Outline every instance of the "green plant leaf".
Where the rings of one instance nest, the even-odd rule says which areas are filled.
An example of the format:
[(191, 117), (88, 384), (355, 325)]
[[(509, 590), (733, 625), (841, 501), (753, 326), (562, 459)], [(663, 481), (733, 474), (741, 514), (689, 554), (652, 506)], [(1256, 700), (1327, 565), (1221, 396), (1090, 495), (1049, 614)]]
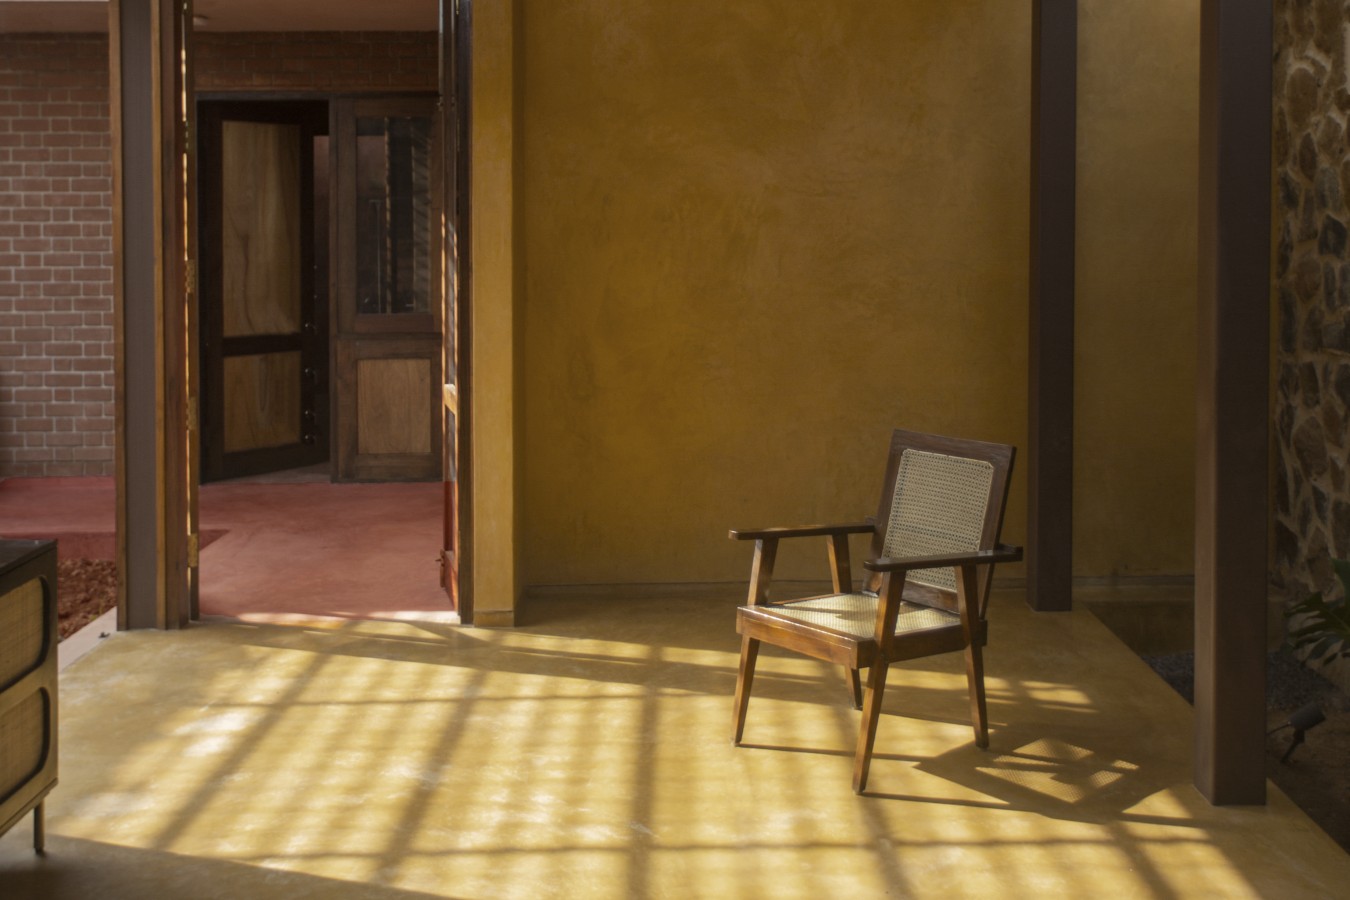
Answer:
[(1288, 627), (1288, 641), (1294, 649), (1307, 651), (1311, 657), (1318, 659), (1350, 656), (1350, 604), (1346, 598), (1350, 596), (1350, 560), (1332, 559), (1333, 568), (1346, 594), (1336, 601), (1327, 601), (1321, 592), (1316, 592), (1290, 607), (1286, 614), (1286, 620), (1300, 620), (1298, 627)]
[(1350, 559), (1340, 559), (1332, 558), (1331, 563), (1336, 575), (1342, 586), (1342, 598), (1350, 598)]

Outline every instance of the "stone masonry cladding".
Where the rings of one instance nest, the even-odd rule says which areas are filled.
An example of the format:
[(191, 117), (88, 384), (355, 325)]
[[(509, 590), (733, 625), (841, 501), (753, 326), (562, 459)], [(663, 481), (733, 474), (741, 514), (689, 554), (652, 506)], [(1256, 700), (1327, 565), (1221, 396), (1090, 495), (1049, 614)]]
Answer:
[(1346, 64), (1347, 25), (1350, 9), (1348, 0), (1286, 1), (1278, 4), (1274, 118), (1275, 220), (1278, 235), (1275, 266), (1278, 316), (1275, 399), (1276, 469), (1274, 505), (1276, 584), (1298, 593), (1332, 586), (1331, 555), (1350, 556), (1350, 330), (1350, 265), (1347, 261), (1347, 224), (1350, 220), (1345, 189), (1350, 180), (1346, 124), (1350, 106), (1350, 82)]
[[(1347, 139), (1347, 119), (1350, 114), (1350, 70), (1346, 67), (1350, 36), (1350, 0), (1280, 0), (1276, 3), (1273, 135), (1275, 190), (1277, 346), (1274, 398), (1274, 562), (1270, 580), (1276, 597), (1288, 604), (1316, 590), (1337, 592), (1330, 559), (1350, 557), (1350, 264), (1347, 260), (1347, 228), (1350, 223), (1347, 189), (1350, 184), (1350, 144)], [(1350, 667), (1345, 671), (1326, 671), (1334, 679), (1350, 685)]]

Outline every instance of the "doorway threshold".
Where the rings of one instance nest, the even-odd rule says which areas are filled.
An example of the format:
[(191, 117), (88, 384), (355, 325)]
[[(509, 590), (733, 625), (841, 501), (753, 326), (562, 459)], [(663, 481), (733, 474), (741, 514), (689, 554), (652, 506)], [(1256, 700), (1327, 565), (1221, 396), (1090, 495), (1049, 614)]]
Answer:
[(331, 465), (326, 461), (321, 463), (279, 471), (219, 480), (211, 483), (218, 484), (281, 484), (326, 483), (331, 481)]

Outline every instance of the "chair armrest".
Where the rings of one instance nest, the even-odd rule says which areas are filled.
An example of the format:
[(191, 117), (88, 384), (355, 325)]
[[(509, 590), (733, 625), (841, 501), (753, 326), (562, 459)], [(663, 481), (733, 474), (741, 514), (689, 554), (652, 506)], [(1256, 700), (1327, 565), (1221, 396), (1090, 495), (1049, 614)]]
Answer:
[(830, 525), (815, 525), (788, 527), (779, 527), (755, 529), (731, 529), (728, 538), (735, 540), (759, 540), (798, 537), (823, 536), (869, 533), (874, 532), (874, 525), (869, 521)]
[(983, 550), (970, 553), (901, 558), (880, 558), (864, 561), (864, 567), (870, 571), (879, 572), (891, 572), (974, 564), (989, 564), (1005, 562), (1015, 562), (1022, 559), (1022, 548), (1001, 544), (990, 550)]

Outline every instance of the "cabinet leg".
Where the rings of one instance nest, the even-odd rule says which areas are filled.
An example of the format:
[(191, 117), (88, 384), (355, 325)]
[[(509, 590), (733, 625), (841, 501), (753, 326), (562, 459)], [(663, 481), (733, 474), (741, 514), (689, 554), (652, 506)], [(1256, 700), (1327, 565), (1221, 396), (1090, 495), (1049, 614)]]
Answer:
[(39, 855), (45, 855), (45, 803), (40, 803), (33, 809), (33, 830), (34, 850)]

